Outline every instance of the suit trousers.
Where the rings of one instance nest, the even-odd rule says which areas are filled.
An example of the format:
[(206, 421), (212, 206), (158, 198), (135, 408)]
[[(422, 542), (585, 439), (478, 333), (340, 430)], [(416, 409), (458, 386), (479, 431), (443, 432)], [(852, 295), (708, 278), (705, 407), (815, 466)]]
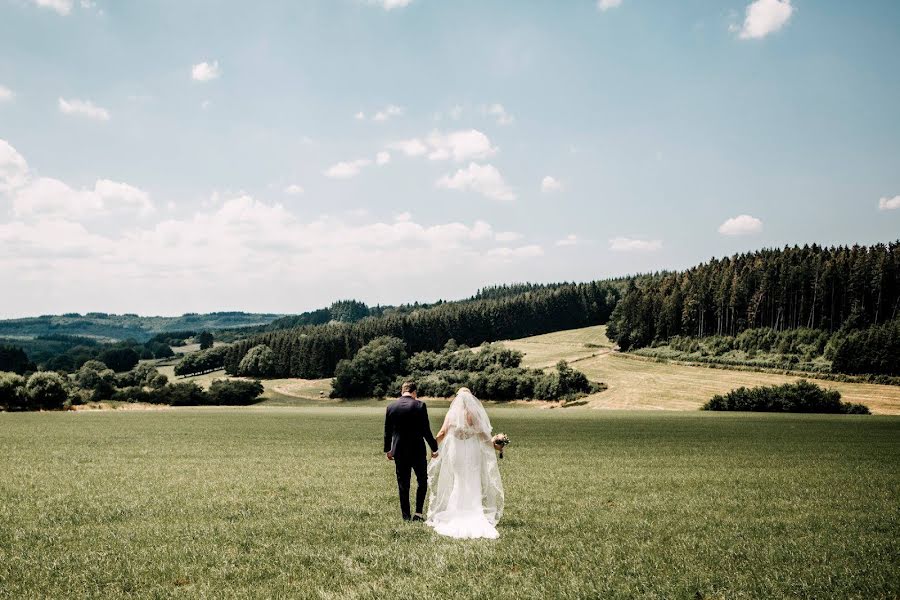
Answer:
[(406, 520), (410, 520), (410, 493), (411, 471), (415, 472), (417, 481), (416, 500), (416, 513), (422, 513), (427, 492), (427, 463), (424, 453), (418, 453), (417, 457), (394, 457), (402, 517)]

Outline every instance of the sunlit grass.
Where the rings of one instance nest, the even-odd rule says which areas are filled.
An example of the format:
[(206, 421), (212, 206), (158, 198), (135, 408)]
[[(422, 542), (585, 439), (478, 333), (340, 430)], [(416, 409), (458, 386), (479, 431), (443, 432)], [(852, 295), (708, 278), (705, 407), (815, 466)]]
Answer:
[[(440, 538), (421, 526), (400, 523), (392, 466), (381, 455), (382, 406), (344, 407), (209, 409), (0, 415), (0, 598), (133, 597), (294, 597), (305, 598), (518, 597), (758, 598), (779, 597), (856, 598), (895, 597), (900, 591), (897, 566), (900, 562), (900, 419), (887, 417), (758, 415), (490, 408), (496, 427), (514, 440), (501, 466), (508, 498), (499, 541), (458, 542)], [(432, 406), (432, 423), (437, 426), (443, 410)]]

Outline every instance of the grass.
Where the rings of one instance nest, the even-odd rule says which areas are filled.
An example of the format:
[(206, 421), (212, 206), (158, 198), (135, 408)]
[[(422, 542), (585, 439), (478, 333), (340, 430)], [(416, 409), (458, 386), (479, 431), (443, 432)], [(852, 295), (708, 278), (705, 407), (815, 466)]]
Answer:
[[(523, 351), (525, 355), (523, 365), (537, 367), (549, 367), (561, 359), (569, 360), (574, 367), (586, 373), (592, 380), (603, 382), (610, 386), (607, 390), (588, 398), (590, 406), (596, 408), (672, 410), (695, 410), (715, 394), (721, 394), (742, 386), (775, 385), (800, 380), (798, 376), (686, 365), (645, 359), (638, 356), (610, 351), (612, 346), (605, 334), (605, 326), (596, 326), (504, 342), (507, 346)], [(900, 386), (839, 382), (820, 380), (820, 385), (840, 391), (843, 401), (866, 404), (874, 413), (900, 415)], [(600, 347), (586, 347), (587, 343)]]
[[(0, 473), (0, 598), (384, 598), (388, 597), (723, 598), (896, 598), (900, 592), (900, 418), (884, 417), (764, 415), (562, 410), (490, 409), (497, 429), (509, 433), (514, 442), (501, 466), (508, 498), (499, 541), (454, 541), (437, 536), (423, 526), (400, 523), (391, 465), (380, 454), (383, 407), (319, 407), (301, 408), (188, 409), (62, 413), (0, 414), (0, 453), (6, 462)], [(432, 409), (432, 424), (438, 425), (442, 410)]]

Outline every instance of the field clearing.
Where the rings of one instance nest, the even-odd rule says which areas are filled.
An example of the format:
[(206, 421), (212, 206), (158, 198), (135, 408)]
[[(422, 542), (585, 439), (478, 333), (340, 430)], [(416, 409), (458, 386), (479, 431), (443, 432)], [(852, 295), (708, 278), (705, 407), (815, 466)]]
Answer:
[[(496, 429), (508, 432), (514, 442), (501, 466), (508, 500), (499, 541), (455, 541), (437, 536), (424, 526), (400, 522), (392, 467), (380, 453), (383, 407), (347, 408), (348, 404), (302, 408), (261, 407), (0, 414), (0, 453), (9, 459), (0, 474), (0, 598), (233, 598), (544, 597), (567, 598), (890, 598), (900, 594), (900, 461), (900, 419), (892, 417), (490, 409)], [(444, 411), (432, 409), (432, 426), (439, 424)]]
[[(645, 360), (611, 351), (612, 345), (606, 336), (604, 325), (503, 342), (506, 346), (525, 352), (524, 365), (533, 367), (546, 368), (565, 358), (593, 380), (607, 383), (609, 389), (588, 398), (590, 407), (613, 409), (689, 410), (695, 410), (715, 394), (724, 393), (741, 386), (771, 385), (797, 381), (802, 377), (770, 373), (701, 367)], [(825, 387), (839, 390), (844, 401), (864, 403), (876, 414), (900, 414), (900, 386), (839, 382), (806, 378)], [(585, 344), (594, 344), (601, 348), (587, 348)]]

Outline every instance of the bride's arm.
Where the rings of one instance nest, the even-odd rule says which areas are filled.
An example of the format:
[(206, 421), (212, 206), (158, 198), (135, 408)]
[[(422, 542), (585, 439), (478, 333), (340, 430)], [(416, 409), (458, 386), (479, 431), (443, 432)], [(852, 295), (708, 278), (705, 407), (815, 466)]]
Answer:
[(437, 442), (440, 444), (446, 436), (448, 432), (449, 426), (448, 420), (449, 414), (445, 418), (444, 422), (441, 428), (436, 437)]

